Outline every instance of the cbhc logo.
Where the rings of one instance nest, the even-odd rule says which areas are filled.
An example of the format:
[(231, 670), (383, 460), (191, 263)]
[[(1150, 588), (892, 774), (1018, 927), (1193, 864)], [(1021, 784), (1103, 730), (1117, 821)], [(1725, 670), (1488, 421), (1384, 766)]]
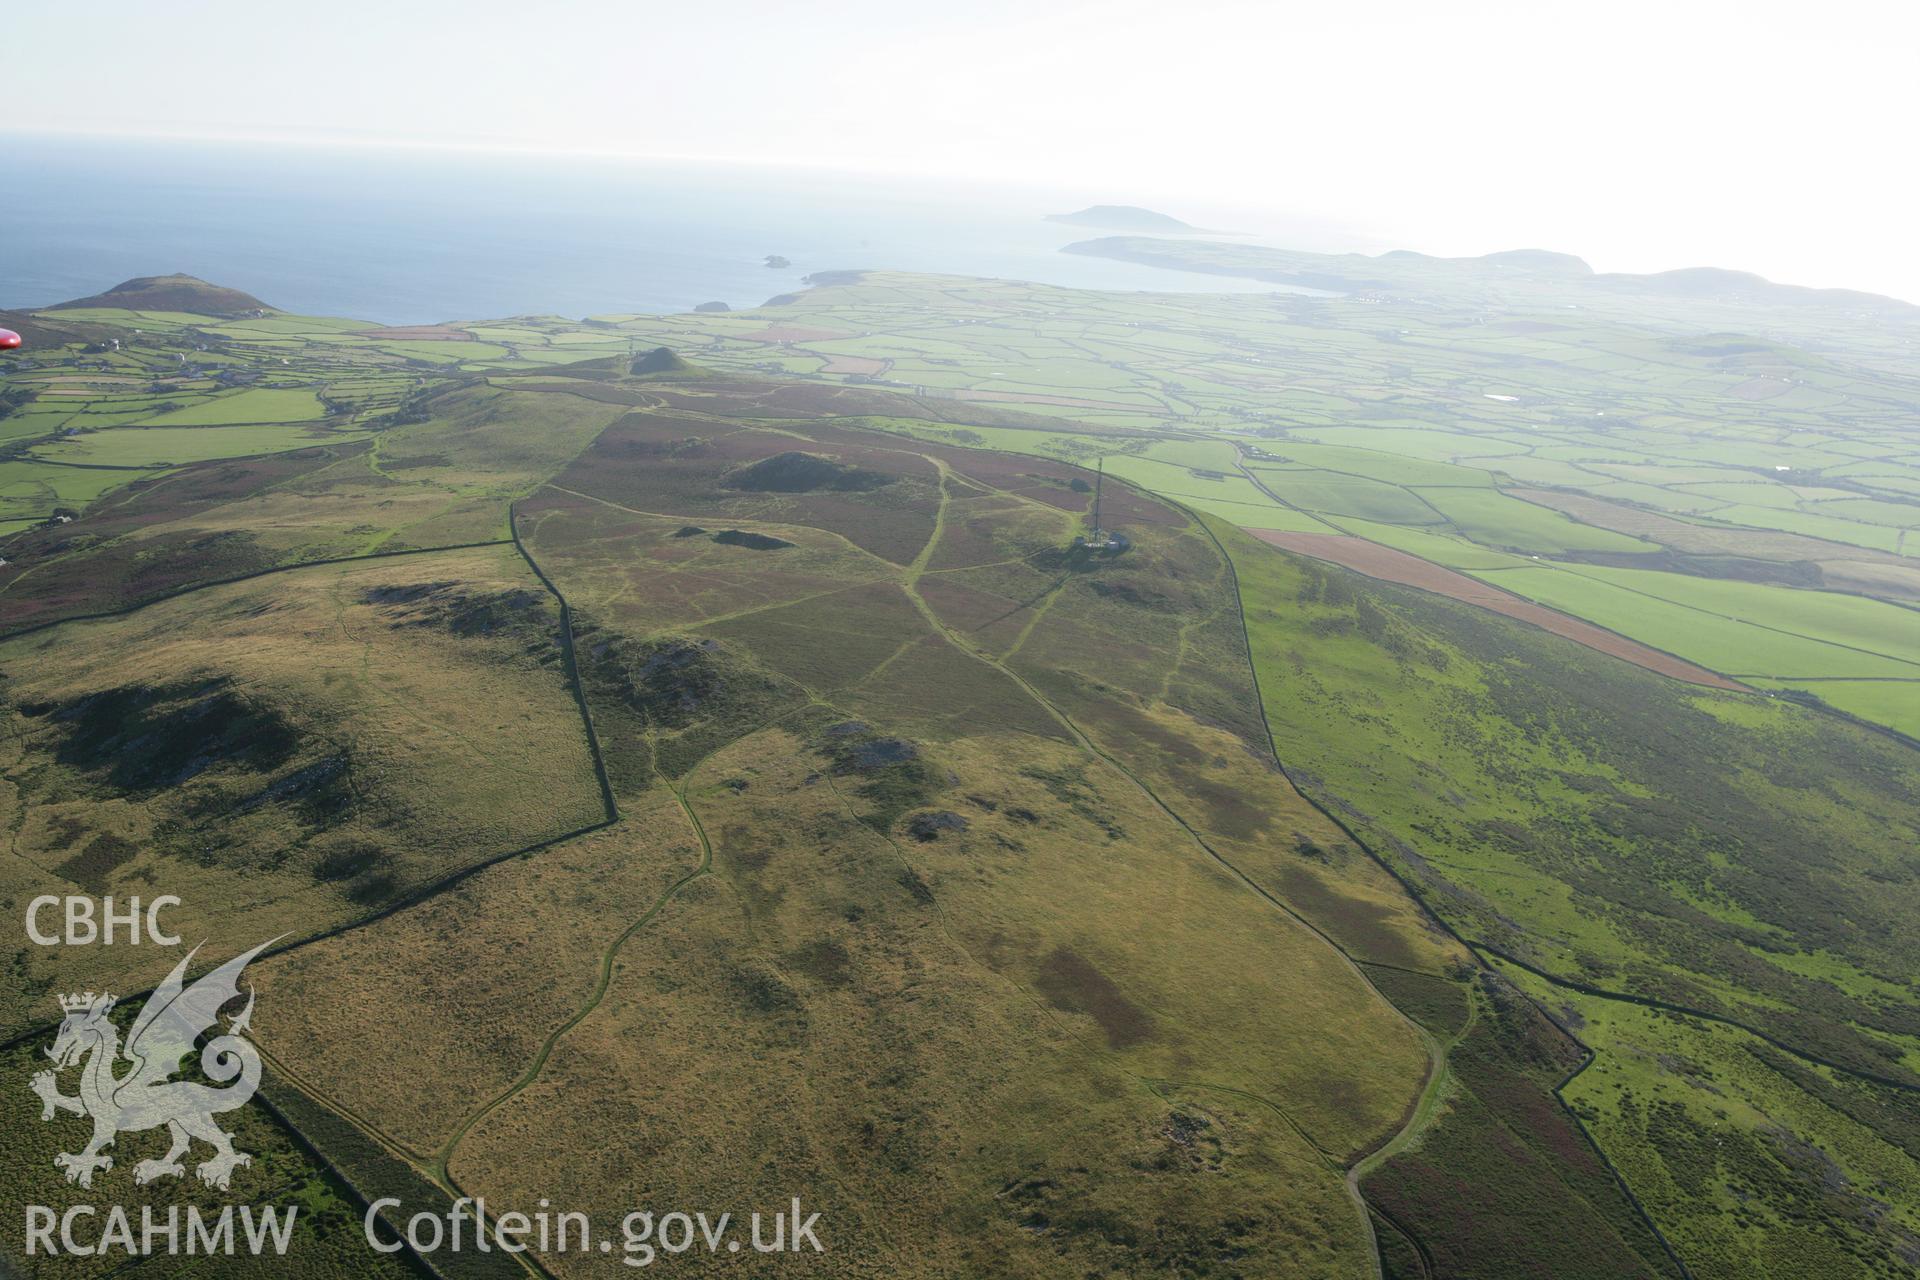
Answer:
[[(137, 946), (144, 938), (159, 946), (179, 946), (181, 938), (163, 931), (158, 919), (162, 908), (181, 905), (178, 896), (165, 895), (152, 899), (143, 910), (140, 897), (128, 898), (126, 907), (117, 910), (112, 895), (96, 900), (90, 897), (45, 895), (32, 899), (26, 914), (26, 932), (31, 941), (40, 946), (114, 944), (120, 940)], [(42, 932), (40, 915), (47, 908), (61, 908), (65, 931), (58, 933)]]

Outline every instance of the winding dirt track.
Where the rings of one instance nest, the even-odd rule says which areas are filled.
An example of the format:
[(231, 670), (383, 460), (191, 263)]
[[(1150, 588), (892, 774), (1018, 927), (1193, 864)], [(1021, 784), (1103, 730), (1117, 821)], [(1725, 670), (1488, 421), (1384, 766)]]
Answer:
[(1596, 651), (1617, 657), (1659, 674), (1715, 688), (1739, 690), (1745, 687), (1716, 673), (1603, 628), (1556, 611), (1408, 553), (1346, 535), (1264, 530), (1247, 530), (1262, 541), (1349, 568), (1373, 578), (1422, 589), (1538, 626)]

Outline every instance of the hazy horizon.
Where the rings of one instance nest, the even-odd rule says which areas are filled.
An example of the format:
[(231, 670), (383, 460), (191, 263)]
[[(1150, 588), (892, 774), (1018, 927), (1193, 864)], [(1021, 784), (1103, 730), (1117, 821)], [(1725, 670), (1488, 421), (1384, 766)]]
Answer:
[(524, 314), (679, 313), (711, 300), (747, 308), (796, 289), (811, 272), (852, 268), (999, 278), (1097, 290), (1226, 293), (1272, 291), (1254, 280), (1180, 272), (1058, 250), (1100, 232), (1043, 220), (1040, 213), (1069, 208), (1073, 193), (785, 169), (584, 159), (553, 155), (282, 147), (260, 144), (29, 138), (0, 135), (0, 189), (16, 190), (9, 234), (0, 240), (0, 307), (44, 306), (96, 293), (130, 278), (182, 272), (242, 290), (292, 312), (414, 324)]
[[(1813, 30), (1783, 4), (1624, 5), (1592, 17), (1503, 2), (1442, 14), (1392, 0), (1333, 15), (1281, 6), (1203, 2), (1172, 27), (1137, 5), (1064, 4), (1036, 14), (999, 1), (958, 13), (857, 2), (821, 15), (750, 3), (719, 14), (635, 10), (595, 0), (567, 11), (596, 40), (527, 39), (525, 6), (425, 4), (399, 10), (348, 0), (323, 12), (258, 11), (230, 0), (200, 0), (154, 12), (121, 3), (87, 10), (84, 42), (69, 9), (21, 13), (1, 54), (8, 133), (575, 155), (1080, 189), (1087, 203), (1135, 203), (1291, 247), (1418, 251), (1454, 257), (1532, 246), (1580, 255), (1600, 271), (1648, 272), (1704, 265), (1753, 272), (1781, 282), (1920, 298), (1920, 256), (1906, 247), (1917, 179), (1894, 161), (1893, 128), (1914, 113), (1909, 68), (1920, 49), (1920, 14), (1887, 3), (1831, 5)], [(1316, 245), (1275, 240), (1274, 228), (1321, 228)]]
[[(1136, 205), (1186, 221), (1196, 229), (1192, 234), (1315, 253), (1376, 255), (1396, 251), (1411, 251), (1437, 257), (1473, 257), (1508, 251), (1541, 250), (1581, 257), (1597, 273), (1648, 274), (1694, 268), (1713, 268), (1757, 274), (1775, 283), (1880, 294), (1920, 306), (1920, 277), (1911, 290), (1773, 275), (1748, 263), (1708, 258), (1648, 266), (1624, 265), (1586, 246), (1542, 239), (1489, 242), (1482, 247), (1438, 246), (1414, 232), (1398, 237), (1358, 224), (1340, 224), (1308, 211), (1292, 211), (1236, 205), (1183, 194), (1127, 195), (1095, 186), (1048, 188), (1026, 180), (980, 179), (972, 185), (1000, 196), (1025, 192), (1037, 197), (1035, 218), (1092, 205)], [(640, 173), (651, 167), (675, 166), (737, 175), (760, 171), (810, 179), (894, 183), (905, 187), (959, 184), (959, 180), (925, 172), (826, 166), (802, 162), (554, 149), (541, 147), (325, 138), (0, 130), (0, 137), (34, 142), (145, 143), (203, 146), (222, 149), (287, 147), (344, 158), (414, 152), (449, 158), (543, 159), (598, 163)], [(1082, 225), (1075, 239), (1130, 233)], [(1194, 278), (1203, 289), (1227, 289), (1230, 277)]]

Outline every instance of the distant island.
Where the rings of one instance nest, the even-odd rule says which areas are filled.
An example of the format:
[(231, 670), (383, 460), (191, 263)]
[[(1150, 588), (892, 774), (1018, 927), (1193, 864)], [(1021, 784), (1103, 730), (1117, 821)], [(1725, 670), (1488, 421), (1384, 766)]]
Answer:
[(780, 255), (767, 255), (765, 259), (765, 266), (774, 269), (787, 269), (792, 265), (789, 259)]
[(1114, 230), (1176, 232), (1191, 232), (1199, 229), (1168, 215), (1140, 207), (1119, 205), (1095, 205), (1073, 213), (1047, 215), (1046, 220), (1065, 224)]
[(1111, 236), (1064, 245), (1061, 252), (1122, 260), (1159, 268), (1259, 280), (1290, 290), (1330, 294), (1511, 300), (1519, 289), (1552, 307), (1578, 297), (1590, 301), (1601, 296), (1716, 300), (1724, 304), (1760, 304), (1772, 306), (1820, 306), (1911, 316), (1915, 306), (1900, 300), (1846, 289), (1819, 289), (1776, 283), (1752, 273), (1707, 267), (1669, 270), (1650, 274), (1598, 273), (1579, 256), (1539, 249), (1507, 250), (1474, 257), (1438, 257), (1407, 250), (1391, 250), (1372, 256), (1356, 253), (1328, 254), (1192, 239), (1175, 241), (1147, 236)]

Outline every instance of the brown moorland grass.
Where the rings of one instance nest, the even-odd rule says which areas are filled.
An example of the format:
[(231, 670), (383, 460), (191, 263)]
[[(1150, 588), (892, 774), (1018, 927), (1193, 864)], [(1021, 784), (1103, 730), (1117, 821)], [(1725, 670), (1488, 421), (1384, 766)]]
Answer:
[[(1412, 953), (1388, 936), (1403, 925), (1422, 937), (1420, 914), (1269, 768), (1263, 771), (1246, 740), (1236, 749), (1237, 763), (1217, 749), (1203, 753), (1151, 718), (1181, 715), (1169, 707), (1142, 714), (1122, 695), (1075, 687), (1071, 673), (1092, 664), (1107, 683), (1136, 670), (1110, 660), (1108, 634), (1152, 633), (1167, 613), (1180, 621), (1166, 632), (1177, 670), (1138, 667), (1139, 698), (1155, 699), (1203, 680), (1238, 704), (1232, 716), (1244, 725), (1252, 702), (1245, 649), (1238, 641), (1236, 604), (1215, 550), (1196, 529), (1170, 535), (1148, 526), (1137, 554), (1091, 569), (1034, 650), (1064, 670), (1053, 672), (1037, 660), (1025, 667), (1067, 694), (1114, 750), (1191, 798), (1186, 816), (1217, 838), (1259, 844), (1262, 831), (1246, 829), (1250, 803), (1231, 804), (1235, 785), (1262, 797), (1259, 805), (1289, 814), (1284, 857), (1265, 878), (1270, 891), (1289, 889), (1308, 900), (1325, 921), (1371, 943), (1375, 957), (1410, 964)], [(1059, 734), (1059, 726), (1013, 697), (997, 712), (985, 689), (1001, 686), (990, 670), (915, 628), (895, 597), (879, 585), (751, 615), (722, 625), (717, 633), (743, 644), (769, 667), (877, 719), (918, 726), (943, 737), (1001, 719), (1044, 735)], [(1059, 586), (1065, 579), (1023, 563), (1003, 564), (995, 539), (1057, 524), (1058, 518), (1024, 500), (988, 494), (951, 500), (949, 513), (991, 508), (978, 517), (948, 515), (930, 563), (992, 559), (991, 579), (1016, 586), (1021, 599), (971, 586), (980, 573), (928, 573), (917, 586), (932, 607), (963, 632), (1002, 618), (1006, 627), (1025, 627), (1032, 587)], [(864, 651), (860, 644), (820, 647), (827, 630), (844, 627), (842, 616), (870, 597), (875, 605), (892, 598), (902, 629)], [(1352, 901), (1342, 886), (1374, 879), (1371, 907)], [(1232, 784), (1204, 777), (1194, 760), (1238, 776)], [(1216, 734), (1188, 718), (1190, 731)], [(822, 631), (807, 621), (824, 613)], [(1159, 507), (1162, 520), (1177, 516)]]
[(461, 1120), (519, 1079), (544, 1039), (587, 999), (597, 975), (592, 960), (700, 859), (699, 844), (669, 791), (660, 788), (628, 799), (621, 823), (524, 859), (499, 864), (414, 907), (367, 926), (261, 962), (252, 969), (260, 989), (259, 1040), (284, 1074), (425, 1160), (449, 1139)]
[(244, 535), (236, 537), (235, 504), (364, 454), (369, 443), (361, 441), (259, 457), (198, 463), (156, 478), (140, 480), (94, 505), (79, 524), (24, 530), (7, 542), (7, 565), (0, 568), (0, 629), (10, 631), (84, 613), (124, 607), (195, 582), (269, 566), (275, 562), (273, 551)]
[(795, 544), (772, 552), (714, 542), (714, 534), (734, 526), (724, 521), (692, 527), (679, 517), (646, 515), (600, 500), (549, 487), (519, 506), (521, 534), (543, 566), (565, 579), (568, 598), (580, 609), (633, 635), (683, 628), (850, 587), (887, 576), (890, 565), (852, 550), (843, 539), (803, 524), (749, 522), (747, 528)]
[(1117, 558), (1071, 563), (1048, 575), (1028, 564), (921, 578), (918, 589), (948, 625), (985, 644), (1017, 628), (1026, 634), (1007, 663), (1035, 684), (1106, 752), (1160, 796), (1222, 856), (1358, 958), (1438, 973), (1468, 960), (1398, 885), (1293, 788), (1272, 759), (1255, 699), (1233, 582), (1204, 531), (1146, 526), (1133, 550)]
[(1039, 590), (1020, 600), (966, 580), (959, 573), (924, 576), (918, 587), (919, 593), (947, 627), (967, 634), (994, 652), (1002, 652), (1015, 643), (1028, 615), (1039, 604), (1032, 599), (1051, 584), (1041, 580)]
[[(0, 897), (23, 904), (38, 893), (177, 894), (183, 901), (168, 923), (190, 943), (207, 937), (251, 944), (282, 934), (306, 935), (370, 914), (395, 898), (463, 868), (594, 822), (602, 815), (580, 723), (562, 674), (553, 604), (511, 548), (490, 548), (301, 569), (191, 593), (110, 620), (70, 623), (0, 644), (8, 733), (0, 805), (14, 853), (0, 865)], [(18, 980), (0, 993), (0, 1015), (10, 1027), (45, 1019), (54, 985), (139, 990), (161, 977), (173, 956), (129, 946), (60, 949), (29, 946), (22, 934), (12, 955)]]
[(923, 621), (897, 583), (875, 582), (835, 593), (711, 624), (701, 629), (724, 640), (735, 640), (749, 648), (762, 663), (810, 690), (826, 695), (866, 678), (905, 647), (925, 640), (928, 633)]
[(915, 594), (931, 618), (971, 650), (1003, 660), (1016, 651), (1036, 623), (1053, 606), (1071, 575), (1058, 548), (1022, 559), (989, 562), (975, 567), (924, 572), (915, 583)]
[[(672, 1011), (640, 1028), (675, 1027), (692, 1045), (748, 1045), (754, 1071), (711, 1061), (695, 1085), (730, 1073), (761, 1088), (844, 1081), (843, 1136), (802, 1135), (789, 1167), (855, 1178), (873, 1204), (935, 1204), (991, 1224), (987, 1233), (934, 1230), (955, 1259), (1019, 1260), (1006, 1274), (1121, 1261), (1104, 1221), (1133, 1213), (1181, 1224), (1148, 1252), (1169, 1259), (1245, 1247), (1303, 1276), (1365, 1268), (1357, 1210), (1340, 1189), (1341, 1162), (1385, 1137), (1406, 1115), (1427, 1063), (1421, 1041), (1321, 935), (1251, 888), (1193, 838), (1241, 842), (1255, 883), (1312, 900), (1304, 915), (1359, 956), (1437, 968), (1432, 946), (1388, 947), (1396, 909), (1279, 790), (1250, 805), (1233, 794), (1261, 773), (1244, 722), (1246, 675), (1228, 635), (1219, 557), (1177, 511), (1137, 497), (1137, 553), (1074, 575), (1001, 555), (1066, 536), (1069, 519), (1042, 498), (998, 496), (956, 467), (935, 490), (935, 456), (826, 425), (817, 433), (633, 417), (629, 476), (641, 485), (678, 466), (684, 493), (710, 483), (723, 503), (788, 503), (786, 523), (752, 525), (794, 545), (771, 551), (715, 544), (670, 518), (550, 489), (522, 507), (529, 549), (575, 602), (583, 669), (611, 768), (631, 811), (663, 799), (648, 777), (684, 775), (714, 837), (733, 903), (711, 908), (748, 929), (711, 965), (681, 976)], [(579, 1011), (526, 1013), (540, 982), (576, 997), (580, 971), (531, 959), (492, 981), (431, 992), (461, 1027), (432, 1048), (445, 1071), (512, 1085), (512, 1063)], [(733, 467), (797, 452), (900, 477), (895, 498), (941, 540), (903, 548), (891, 565), (820, 529), (852, 517), (819, 505), (860, 502), (864, 491), (739, 496), (720, 487)], [(984, 657), (916, 594), (948, 565), (1004, 591), (1060, 584), (1059, 613), (1034, 629), (1017, 674)], [(408, 968), (396, 959), (359, 985), (336, 963), (298, 971), (317, 1021), (282, 1033), (297, 1044), (396, 999)], [(368, 1115), (332, 1087), (349, 1067), (323, 1052), (293, 1072), (411, 1151), (473, 1116), (452, 1093)], [(516, 1117), (556, 1081), (542, 1070), (454, 1152), (454, 1171), (500, 1167), (495, 1133), (510, 1133), (522, 1159), (499, 1186), (529, 1170), (564, 1181)], [(529, 958), (553, 876), (514, 880), (526, 890), (480, 906), (483, 875), (470, 902), (483, 949)], [(907, 1009), (882, 1017), (847, 987), (887, 913), (913, 948), (897, 966)], [(464, 608), (447, 615), (448, 580), (415, 574), (368, 601), (393, 628), (476, 627)], [(1038, 1049), (993, 1033), (990, 1007), (939, 1003), (928, 946), (1045, 1033)], [(601, 1128), (647, 1114), (660, 1085), (607, 1095), (566, 1074), (563, 1098)], [(971, 1041), (942, 1082), (894, 1052), (902, 1030)], [(408, 956), (425, 940), (457, 948), (452, 900), (392, 916)], [(451, 491), (497, 483), (465, 480), (466, 456), (413, 443), (392, 455)], [(860, 1127), (893, 1123), (854, 1082), (888, 1062), (901, 1136), (874, 1144)], [(619, 951), (608, 1005), (556, 1042), (554, 1067), (623, 1009)], [(915, 1172), (969, 1140), (977, 1147), (965, 1185)], [(640, 945), (712, 891), (698, 880), (633, 939)], [(1084, 749), (1035, 692), (1056, 700), (1129, 773)], [(830, 697), (854, 738), (824, 738), (808, 697)], [(1078, 498), (1069, 483), (1021, 462), (1010, 478)], [(1110, 1150), (1107, 1169), (1057, 1163), (1048, 1152)], [(906, 754), (901, 768), (863, 765), (848, 743)], [(993, 1097), (991, 1152), (978, 1153), (979, 1097)], [(702, 1138), (741, 1130), (739, 1093)], [(656, 626), (691, 607), (717, 620), (705, 629)], [(476, 395), (438, 428), (464, 412), (488, 429), (493, 401)], [(380, 1051), (378, 1030), (342, 1033), (362, 1054)], [(776, 718), (802, 734), (796, 749), (758, 725)], [(748, 1191), (771, 1183), (709, 1154)], [(1036, 1077), (1007, 1073), (1022, 1053), (1048, 1062)], [(847, 1211), (857, 1223), (883, 1223), (857, 1196)], [(557, 1136), (572, 1122), (546, 1114), (537, 1133)], [(684, 1024), (718, 999), (707, 1033)], [(591, 860), (598, 836), (566, 855)], [(632, 1204), (632, 1180), (610, 1190)]]
[(1044, 612), (1028, 618), (1032, 626), (1008, 661), (1068, 707), (1085, 697), (1100, 697), (1103, 685), (1125, 690), (1144, 702), (1164, 701), (1207, 723), (1230, 728), (1253, 750), (1265, 753), (1267, 745), (1252, 684), (1233, 581), (1214, 544), (1181, 514), (1162, 507), (1168, 523), (1128, 525), (1133, 547), (1122, 555), (1070, 558), (1059, 566), (1059, 593)]
[(903, 649), (889, 663), (837, 694), (836, 701), (881, 724), (896, 725), (937, 740), (995, 731), (1021, 732), (1042, 738), (1067, 739), (1068, 733), (1010, 677), (983, 664), (942, 635), (930, 634)]
[[(962, 795), (982, 797), (996, 807), (974, 814), (968, 827), (910, 847), (907, 856), (967, 949), (1028, 986), (1055, 972), (1055, 1007), (1085, 1034), (1107, 1041), (1149, 1078), (1198, 1081), (1245, 1090), (1276, 1103), (1336, 1160), (1383, 1139), (1419, 1087), (1427, 1058), (1415, 1034), (1330, 945), (1223, 869), (1129, 777), (1073, 745), (981, 734), (942, 746), (938, 760)], [(1350, 1060), (1354, 1070), (1327, 1076), (1310, 1063)], [(1070, 998), (1073, 975), (1105, 977)], [(1117, 990), (1137, 1012), (1116, 1023)]]
[[(638, 413), (620, 419), (554, 481), (557, 486), (642, 511), (706, 523), (728, 519), (811, 525), (836, 533), (897, 565), (910, 561), (926, 543), (933, 530), (934, 467), (914, 453), (859, 444), (823, 444), (778, 428), (759, 429), (698, 419)], [(846, 474), (868, 473), (889, 479), (871, 488), (839, 490), (829, 478), (815, 487), (786, 490), (745, 487), (762, 482), (740, 478), (757, 466), (796, 453), (822, 459)]]
[[(1198, 1001), (1232, 1019), (1286, 1017), (1296, 1030), (1270, 1040), (1270, 1056), (1293, 1057), (1311, 1042), (1297, 1031), (1311, 971), (1258, 963), (1218, 975), (1203, 935), (1187, 953), (1162, 946), (1163, 933), (1219, 933), (1206, 903), (1243, 898), (1204, 872), (1112, 915), (1104, 888), (1062, 866), (1110, 848), (1094, 820), (1050, 814), (1039, 825), (1007, 814), (1047, 802), (1045, 784), (1019, 772), (1063, 763), (1078, 753), (1017, 738), (981, 739), (938, 760), (959, 777), (946, 789), (1007, 801), (963, 834), (984, 846), (888, 840), (861, 823), (860, 776), (839, 774), (802, 739), (776, 732), (734, 743), (689, 778), (688, 796), (714, 844), (714, 873), (689, 886), (618, 954), (608, 998), (557, 1046), (541, 1078), (479, 1125), (457, 1151), (451, 1170), (462, 1186), (506, 1205), (550, 1195), (603, 1213), (644, 1200), (775, 1208), (801, 1187), (830, 1247), (809, 1269), (837, 1276), (871, 1271), (1035, 1276), (1164, 1265), (1230, 1248), (1274, 1275), (1361, 1277), (1371, 1269), (1355, 1211), (1330, 1168), (1272, 1106), (1222, 1089), (1155, 1081), (1177, 1059), (1182, 1080), (1214, 1075)], [(1152, 869), (1118, 870), (1121, 879), (1193, 864), (1156, 859), (1157, 836), (1126, 837)], [(1237, 1000), (1239, 986), (1277, 983), (1284, 972), (1294, 1000)], [(568, 1275), (612, 1274), (603, 1259), (549, 1258)], [(1380, 1061), (1381, 1043), (1369, 1040), (1360, 1060)], [(1315, 1107), (1310, 1097), (1289, 1094), (1281, 1105)], [(1364, 1108), (1365, 1085), (1341, 1104)], [(1032, 887), (989, 883), (1012, 874)], [(1127, 919), (1134, 937), (1109, 932)]]
[[(1070, 511), (1086, 511), (1091, 504), (1092, 476), (1082, 469), (1050, 459), (1004, 453), (914, 439), (904, 440), (897, 434), (861, 426), (856, 418), (844, 424), (830, 423), (809, 428), (823, 439), (845, 438), (866, 443), (904, 449), (944, 462), (952, 471), (989, 488), (1018, 494), (1025, 498)], [(1046, 429), (1057, 429), (1058, 423), (1043, 423)]]
[(1472, 957), (1433, 923), (1397, 883), (1295, 789), (1280, 769), (1230, 732), (1203, 724), (1165, 703), (1144, 707), (1125, 697), (1112, 695), (1078, 704), (1079, 726), (1164, 798), (1227, 861), (1326, 935), (1354, 960), (1439, 975), (1472, 963)]
[(955, 478), (940, 543), (928, 561), (928, 569), (936, 575), (963, 568), (1038, 557), (1069, 544), (1079, 524), (1072, 516), (1022, 498), (975, 491), (964, 478)]

